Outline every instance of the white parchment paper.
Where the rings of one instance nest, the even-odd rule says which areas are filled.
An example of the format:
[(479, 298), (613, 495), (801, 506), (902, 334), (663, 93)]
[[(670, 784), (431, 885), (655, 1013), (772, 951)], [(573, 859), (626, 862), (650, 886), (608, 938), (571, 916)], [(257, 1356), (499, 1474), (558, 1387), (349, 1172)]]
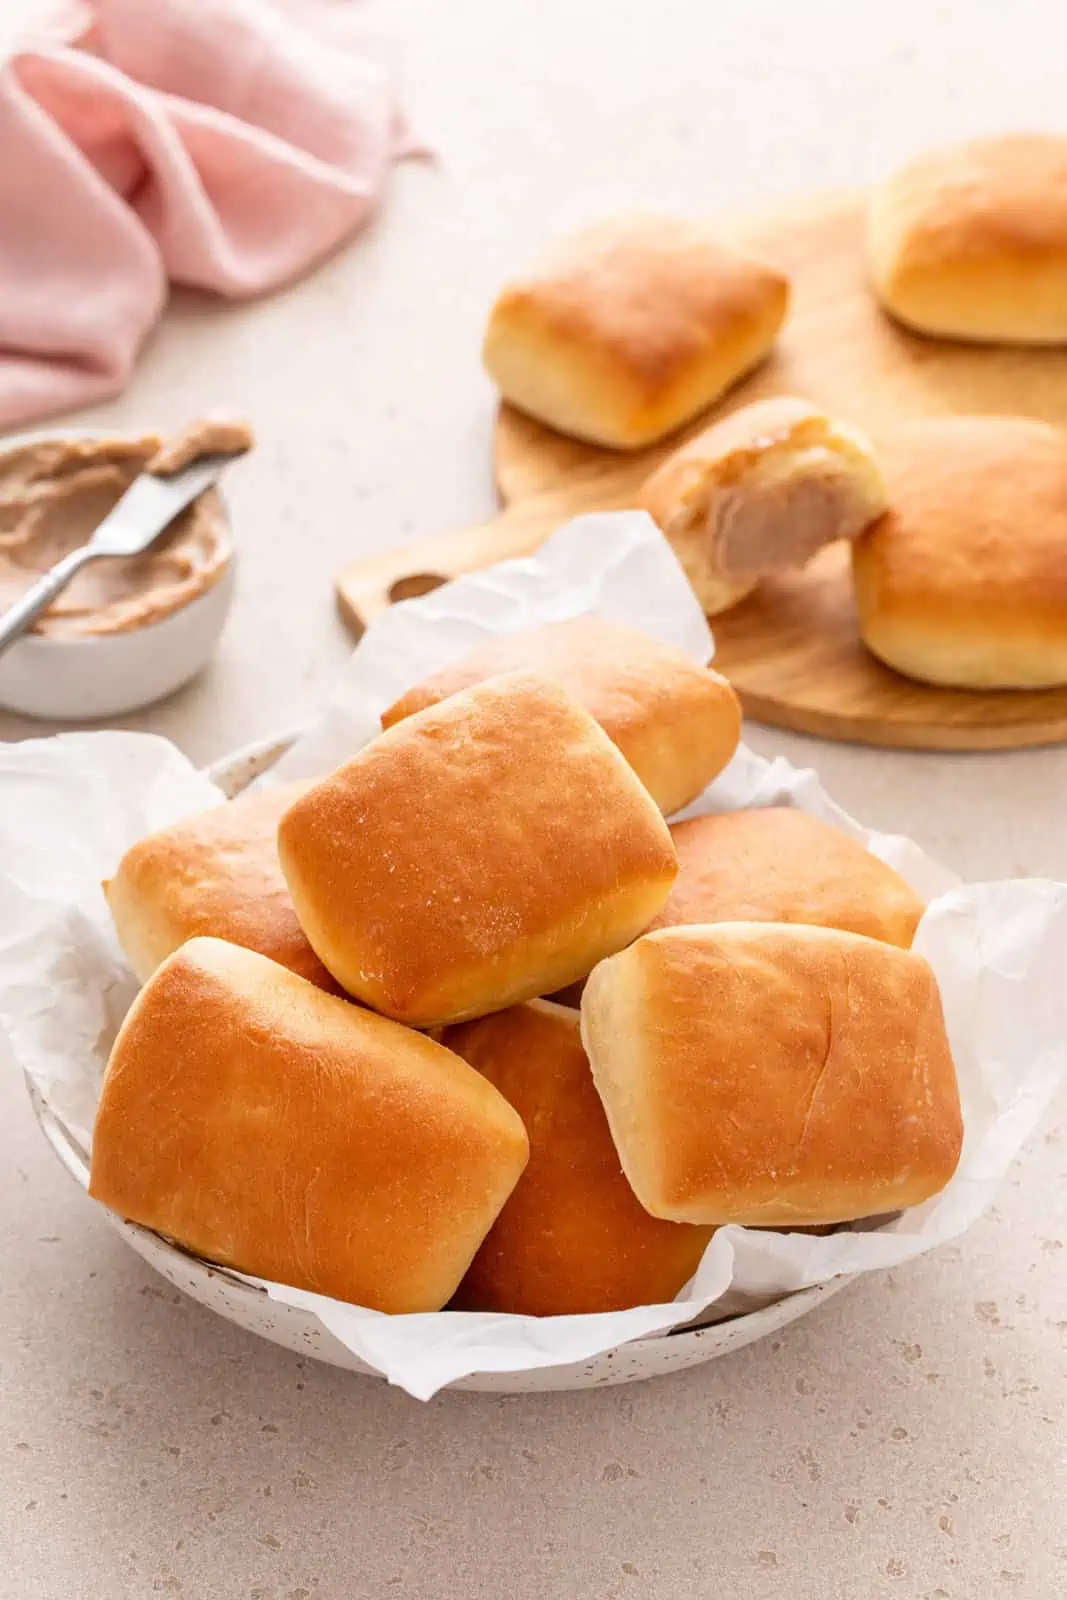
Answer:
[[(1032, 879), (965, 886), (906, 839), (871, 833), (831, 802), (814, 774), (743, 749), (688, 814), (785, 803), (824, 817), (892, 863), (929, 902), (915, 943), (937, 972), (962, 1091), (966, 1131), (961, 1167), (942, 1195), (873, 1231), (848, 1230), (824, 1237), (724, 1228), (715, 1235), (693, 1281), (674, 1303), (603, 1315), (541, 1319), (451, 1312), (395, 1318), (275, 1284), (264, 1285), (273, 1298), (306, 1308), (360, 1358), (421, 1399), (470, 1372), (519, 1371), (574, 1362), (703, 1315), (724, 1315), (832, 1277), (896, 1265), (959, 1234), (981, 1213), (1050, 1100), (1067, 1066), (1067, 885)], [(221, 799), (220, 792), (167, 742), (151, 736), (98, 732), (0, 747), (0, 1049), (31, 1076), (51, 1112), (87, 1146), (98, 1089), (112, 1039), (136, 988), (112, 931), (99, 884), (138, 837)], [(479, 573), (388, 611), (371, 625), (320, 714), (267, 779), (314, 775), (342, 761), (376, 733), (380, 712), (406, 689), (490, 636), (589, 611), (632, 623), (704, 661), (712, 651), (707, 625), (669, 548), (644, 514), (626, 512), (583, 517), (560, 530), (536, 556)]]

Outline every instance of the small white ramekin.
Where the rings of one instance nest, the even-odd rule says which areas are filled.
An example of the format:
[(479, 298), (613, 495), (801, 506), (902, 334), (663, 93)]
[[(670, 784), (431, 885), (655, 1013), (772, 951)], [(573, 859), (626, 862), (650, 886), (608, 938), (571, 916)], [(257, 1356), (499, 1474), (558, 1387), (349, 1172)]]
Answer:
[[(84, 721), (101, 720), (129, 713), (173, 693), (202, 670), (214, 652), (231, 606), (235, 579), (235, 556), (232, 552), (223, 574), (209, 589), (160, 620), (119, 633), (67, 638), (27, 633), (0, 657), (0, 709), (43, 720)], [(103, 436), (94, 431), (73, 429), (21, 434), (0, 440), (0, 453), (46, 437)]]

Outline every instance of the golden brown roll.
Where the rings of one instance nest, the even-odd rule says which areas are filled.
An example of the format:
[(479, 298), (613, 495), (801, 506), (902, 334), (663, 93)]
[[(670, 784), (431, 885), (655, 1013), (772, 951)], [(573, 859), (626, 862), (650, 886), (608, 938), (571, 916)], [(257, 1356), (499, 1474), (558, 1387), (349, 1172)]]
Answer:
[(259, 952), (321, 987), (336, 992), (339, 986), (319, 961), (300, 926), (277, 857), (276, 836), (279, 819), (308, 784), (292, 783), (251, 793), (188, 818), (139, 841), (127, 851), (104, 890), (122, 948), (142, 983), (168, 955), (193, 936), (214, 936)]
[(746, 406), (704, 430), (673, 454), (646, 481), (640, 498), (671, 544), (705, 610), (712, 615), (741, 599), (763, 575), (804, 565), (822, 546), (840, 539), (852, 539), (886, 509), (885, 487), (868, 445), (854, 429), (833, 420), (804, 399), (777, 397)]
[(194, 939), (165, 961), (136, 998), (112, 1049), (94, 1126), (90, 1192), (101, 1203), (215, 1261), (258, 1276), (390, 1312), (432, 1312), (447, 1303), (525, 1165), (529, 1147), (519, 1116), (487, 1081), (441, 1045), (320, 990), (262, 956), (214, 939)]
[(660, 927), (727, 922), (770, 922), (813, 925), (842, 929), (905, 948), (910, 947), (925, 905), (901, 876), (859, 843), (818, 818), (796, 809), (779, 807), (703, 816), (673, 824), (671, 832), (679, 862), (679, 875), (664, 907), (652, 921), (648, 932)]
[(870, 205), (868, 235), (870, 268), (876, 293), (884, 306), (901, 321), (923, 332), (967, 340), (1027, 344), (1057, 344), (1067, 341), (1067, 135), (1031, 134), (979, 139), (924, 155), (906, 166), (875, 191)]
[[(925, 905), (903, 878), (857, 841), (810, 814), (785, 806), (694, 817), (671, 825), (671, 834), (680, 866), (670, 897), (645, 931), (666, 927), (727, 922), (771, 922), (834, 927), (909, 948)], [(584, 979), (553, 997), (565, 1005), (580, 1005)]]
[(730, 923), (657, 930), (595, 968), (582, 1001), (582, 1036), (623, 1168), (640, 1202), (655, 1216), (694, 1223), (790, 1226), (846, 1221), (917, 1205), (942, 1189), (956, 1170), (963, 1136), (959, 1096), (936, 980), (927, 962), (912, 952), (839, 930), (774, 924)]
[(491, 311), (483, 352), (485, 366), (507, 401), (562, 432), (614, 448), (633, 449), (656, 441), (705, 408), (766, 355), (785, 316), (790, 293), (785, 277), (728, 247), (705, 224), (673, 217), (637, 214), (602, 221), (559, 243), (530, 275), (504, 288)]
[(739, 743), (742, 712), (728, 681), (709, 668), (697, 665), (677, 650), (623, 624), (596, 616), (582, 616), (491, 640), (408, 692), (384, 713), (381, 724), (386, 728), (462, 689), (511, 670), (527, 670), (557, 684), (590, 713), (618, 747), (666, 816), (681, 809), (699, 794), (729, 762)]
[(854, 587), (861, 635), (869, 649), (887, 665), (917, 680), (950, 687), (988, 689), (1035, 689), (1067, 683), (1067, 434), (1046, 424), (1021, 418), (950, 416), (907, 424), (880, 441), (880, 455), (888, 484), (891, 510), (852, 545)]
[(279, 855), (302, 925), (322, 961), (352, 995), (389, 1015), (423, 1028), (468, 1019), (564, 986), (637, 935), (663, 905), (678, 865), (666, 825), (647, 791), (598, 724), (557, 686), (526, 675), (509, 674), (472, 687), (397, 724), (297, 800), (279, 824)]
[(537, 1001), (446, 1030), (443, 1042), (482, 1073), (518, 1112), (530, 1136), (530, 1160), (521, 1179), (474, 1259), (455, 1301), (464, 1308), (538, 1316), (597, 1313), (671, 1301), (694, 1273), (714, 1229), (661, 1221), (644, 1212), (624, 1178), (580, 1039), (577, 1013)]

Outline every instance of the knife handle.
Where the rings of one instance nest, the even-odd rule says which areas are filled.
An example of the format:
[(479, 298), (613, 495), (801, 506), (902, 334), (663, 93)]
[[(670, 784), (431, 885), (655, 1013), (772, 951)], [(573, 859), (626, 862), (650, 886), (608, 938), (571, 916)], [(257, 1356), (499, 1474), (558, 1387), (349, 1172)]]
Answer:
[(0, 617), (0, 657), (29, 628), (39, 615), (67, 585), (90, 557), (83, 547), (70, 553), (41, 578), (6, 611)]

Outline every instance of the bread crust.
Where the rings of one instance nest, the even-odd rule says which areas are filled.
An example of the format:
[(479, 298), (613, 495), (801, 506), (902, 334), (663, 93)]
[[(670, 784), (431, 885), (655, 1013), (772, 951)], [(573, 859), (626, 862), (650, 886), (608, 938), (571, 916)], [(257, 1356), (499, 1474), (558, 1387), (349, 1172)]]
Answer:
[(490, 1083), (437, 1043), (320, 990), (258, 954), (212, 939), (193, 939), (163, 963), (134, 1002), (116, 1040), (106, 1072), (94, 1128), (90, 1192), (99, 1202), (214, 1261), (266, 1278), (388, 1312), (433, 1311), (446, 1304), (524, 1167), (529, 1147), (521, 1120)]
[(895, 174), (872, 195), (868, 220), (868, 249), (872, 282), (880, 301), (897, 319), (920, 331), (941, 336), (996, 343), (1059, 344), (1067, 341), (1067, 136), (1055, 134), (1020, 134), (975, 140), (924, 155)]
[(733, 923), (657, 930), (593, 970), (582, 999), (582, 1036), (624, 1170), (641, 1203), (655, 1216), (694, 1223), (794, 1226), (848, 1221), (917, 1205), (943, 1188), (955, 1171), (963, 1139), (959, 1094), (934, 974), (917, 954), (838, 930), (811, 927)]
[(671, 833), (679, 861), (679, 874), (667, 902), (648, 928), (727, 922), (773, 922), (838, 928), (905, 948), (910, 947), (925, 905), (900, 875), (859, 843), (816, 817), (795, 808), (770, 807), (691, 818), (672, 825)]
[(406, 693), (382, 715), (384, 729), (412, 714), (491, 677), (514, 670), (527, 670), (559, 685), (598, 722), (630, 764), (666, 816), (681, 809), (702, 792), (732, 758), (740, 739), (741, 715), (738, 699), (725, 678), (651, 637), (614, 620), (588, 615), (494, 638)]
[(504, 287), (491, 310), (483, 351), (484, 364), (506, 400), (559, 431), (617, 449), (636, 449), (665, 436), (715, 400), (766, 355), (787, 313), (790, 286), (781, 274), (728, 246), (706, 224), (672, 217), (635, 213), (599, 222), (558, 243), (529, 275)]
[(459, 1307), (535, 1316), (591, 1314), (671, 1301), (696, 1270), (713, 1230), (657, 1220), (641, 1207), (624, 1177), (579, 1035), (578, 1013), (539, 1000), (446, 1030), (443, 1041), (486, 1077), (518, 1112), (530, 1135), (530, 1162), (475, 1257), (455, 1301)]
[(917, 680), (950, 687), (988, 689), (1049, 687), (1067, 683), (1067, 433), (1046, 424), (1022, 418), (961, 416), (931, 419), (902, 426), (880, 441), (880, 455), (889, 490), (890, 510), (851, 546), (859, 629), (868, 648), (887, 665)]
[(120, 942), (137, 977), (144, 983), (164, 959), (189, 938), (211, 935), (259, 952), (329, 992), (341, 992), (339, 986), (315, 954), (300, 925), (277, 858), (276, 835), (279, 818), (308, 787), (308, 783), (290, 783), (246, 794), (183, 820), (137, 842), (126, 853), (104, 890)]
[(352, 995), (388, 1015), (422, 1028), (468, 1019), (564, 986), (637, 935), (664, 903), (678, 868), (667, 826), (646, 790), (598, 724), (556, 685), (516, 672), (480, 683), (396, 724), (329, 777), (313, 785), (281, 819), (279, 855), (302, 924), (322, 961)]

